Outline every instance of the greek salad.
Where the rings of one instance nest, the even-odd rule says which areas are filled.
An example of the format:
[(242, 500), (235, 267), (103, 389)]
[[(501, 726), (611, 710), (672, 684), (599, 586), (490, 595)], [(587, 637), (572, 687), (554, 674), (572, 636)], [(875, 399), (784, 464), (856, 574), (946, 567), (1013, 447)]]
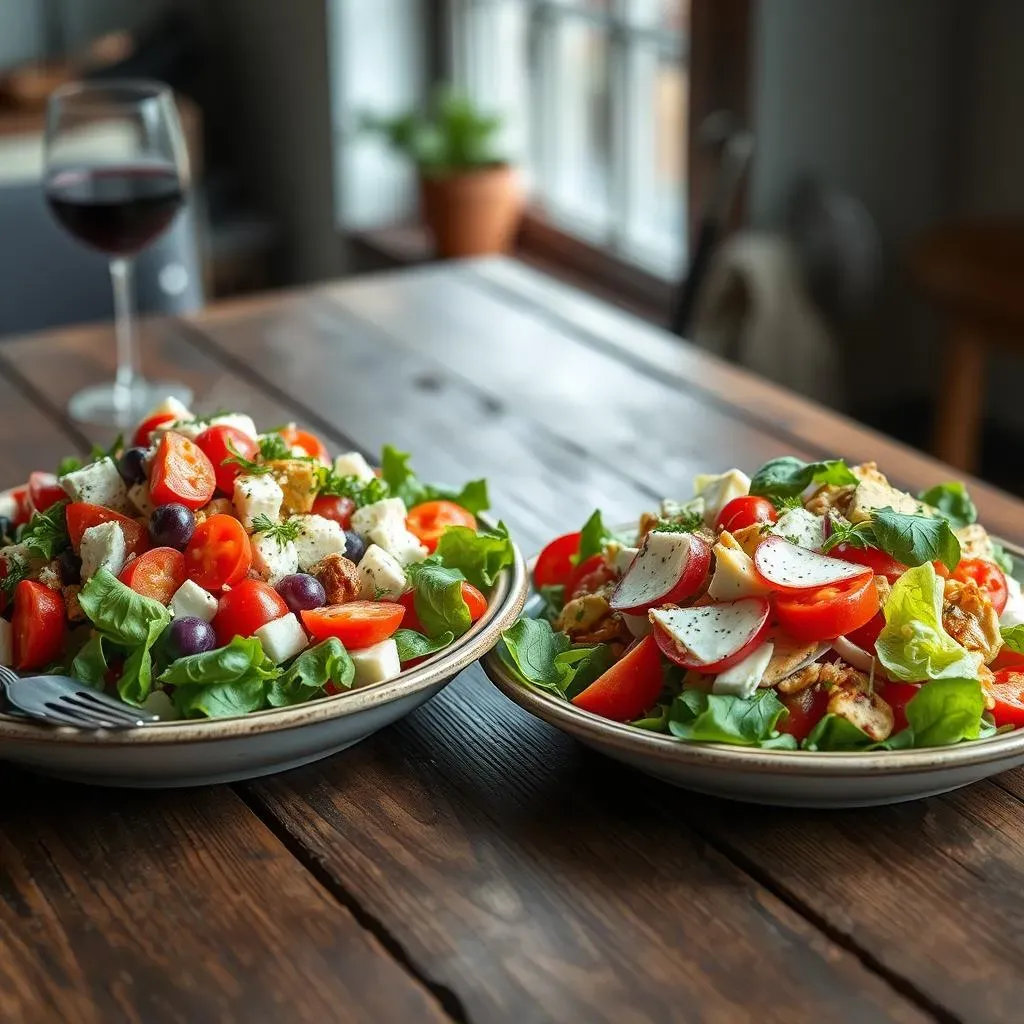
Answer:
[(505, 632), (498, 654), (523, 685), (541, 688), (589, 713), (688, 742), (714, 742), (782, 750), (855, 751), (943, 746), (1024, 726), (1024, 601), (1008, 555), (977, 520), (977, 511), (962, 483), (942, 483), (916, 496), (894, 488), (873, 463), (849, 466), (841, 459), (810, 463), (789, 456), (772, 459), (751, 477), (738, 470), (698, 477), (690, 500), (665, 500), (624, 538), (608, 528), (596, 511), (580, 531), (559, 537), (542, 550), (533, 580), (547, 607), (547, 617), (522, 619)]
[(487, 611), (489, 592), (515, 555), (505, 527), (481, 528), (475, 517), (488, 507), (487, 482), (476, 479), (457, 492), (425, 484), (411, 470), (408, 455), (386, 446), (377, 471), (356, 451), (332, 457), (319, 437), (292, 424), (261, 433), (246, 414), (222, 412), (202, 417), (169, 399), (139, 424), (129, 444), (120, 437), (109, 451), (95, 450), (89, 459), (66, 458), (55, 472), (33, 472), (25, 485), (0, 494), (0, 663), (27, 674), (57, 670), (169, 719), (226, 716), (286, 706), (394, 678), (405, 668), (449, 645)]

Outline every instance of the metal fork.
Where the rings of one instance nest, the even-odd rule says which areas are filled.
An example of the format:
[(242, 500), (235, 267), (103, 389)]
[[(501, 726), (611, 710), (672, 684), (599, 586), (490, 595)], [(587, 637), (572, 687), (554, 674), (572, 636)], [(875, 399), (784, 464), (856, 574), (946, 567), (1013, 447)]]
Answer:
[(159, 716), (131, 706), (68, 677), (53, 675), (20, 677), (9, 668), (0, 666), (0, 688), (12, 706), (26, 715), (51, 723), (89, 730), (114, 730), (139, 727), (160, 721)]

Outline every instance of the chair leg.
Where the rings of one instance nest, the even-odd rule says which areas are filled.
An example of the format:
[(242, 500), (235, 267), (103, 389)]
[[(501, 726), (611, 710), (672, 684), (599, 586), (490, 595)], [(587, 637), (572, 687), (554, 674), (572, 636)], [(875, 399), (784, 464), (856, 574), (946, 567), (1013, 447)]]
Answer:
[(946, 344), (943, 359), (939, 399), (934, 428), (933, 451), (939, 459), (967, 472), (972, 472), (976, 469), (985, 386), (985, 366), (987, 347), (983, 332), (974, 326), (961, 323), (954, 325)]

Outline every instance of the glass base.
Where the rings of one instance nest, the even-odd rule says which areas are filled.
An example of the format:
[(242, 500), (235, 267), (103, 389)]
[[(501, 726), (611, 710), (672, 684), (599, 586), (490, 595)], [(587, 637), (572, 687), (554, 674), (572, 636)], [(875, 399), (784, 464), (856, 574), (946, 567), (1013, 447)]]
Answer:
[(192, 390), (184, 384), (173, 382), (152, 382), (137, 378), (132, 388), (129, 401), (124, 409), (115, 402), (115, 389), (113, 383), (92, 386), (73, 395), (68, 404), (68, 412), (75, 421), (102, 426), (110, 426), (123, 429), (133, 427), (152, 409), (169, 397), (176, 398), (188, 407), (194, 398)]

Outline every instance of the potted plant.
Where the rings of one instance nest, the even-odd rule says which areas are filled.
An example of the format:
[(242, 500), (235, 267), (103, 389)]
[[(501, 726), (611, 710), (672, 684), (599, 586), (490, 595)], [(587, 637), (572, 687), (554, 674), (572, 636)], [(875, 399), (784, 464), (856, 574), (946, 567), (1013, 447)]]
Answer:
[(421, 216), (435, 238), (438, 255), (445, 257), (465, 257), (501, 253), (509, 247), (517, 227), (521, 208), (521, 195), (516, 172), (496, 149), (496, 137), (503, 123), (500, 117), (482, 112), (467, 98), (443, 88), (436, 96), (430, 113), (410, 112), (392, 118), (364, 117), (364, 127), (383, 136), (391, 146), (411, 159), (419, 171)]

